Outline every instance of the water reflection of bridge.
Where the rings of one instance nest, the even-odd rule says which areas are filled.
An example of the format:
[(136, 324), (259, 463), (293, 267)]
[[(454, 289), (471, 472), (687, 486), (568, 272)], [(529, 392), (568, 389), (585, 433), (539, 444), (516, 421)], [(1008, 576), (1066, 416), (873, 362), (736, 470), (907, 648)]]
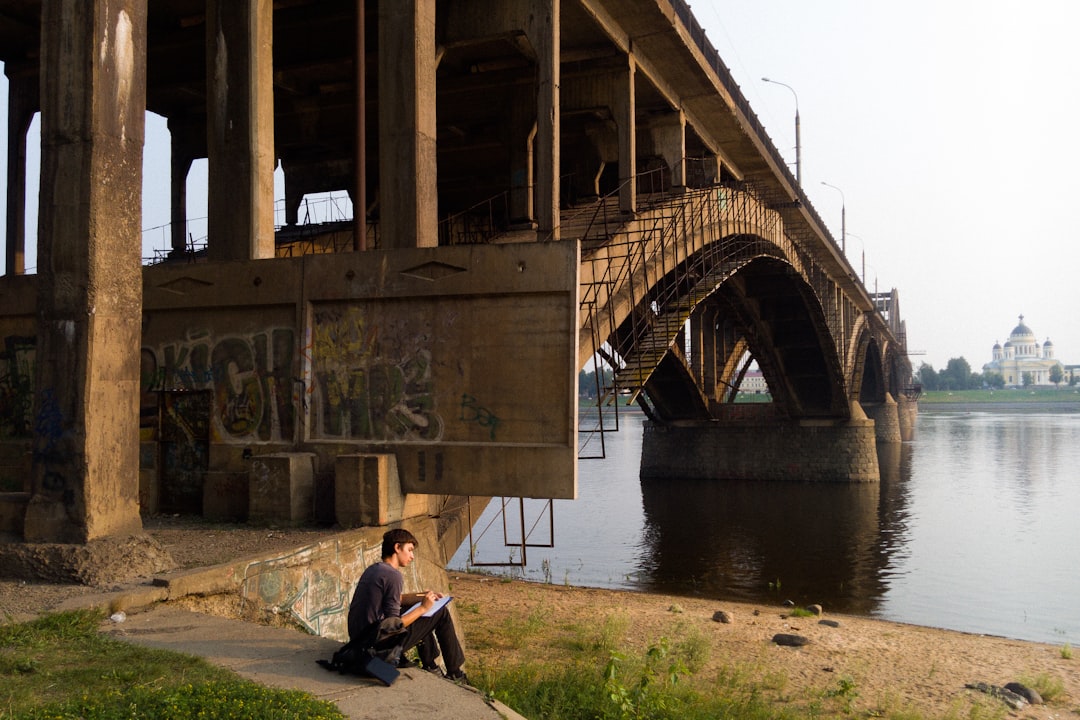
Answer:
[(881, 483), (812, 484), (793, 482), (765, 483), (745, 481), (666, 480), (662, 482), (642, 481), (644, 525), (638, 583), (652, 591), (696, 595), (711, 595), (750, 602), (791, 600), (799, 604), (819, 603), (833, 611), (869, 615), (877, 609), (890, 584), (889, 572), (908, 538), (906, 528), (907, 483), (910, 478), (910, 445), (884, 444), (880, 446)]

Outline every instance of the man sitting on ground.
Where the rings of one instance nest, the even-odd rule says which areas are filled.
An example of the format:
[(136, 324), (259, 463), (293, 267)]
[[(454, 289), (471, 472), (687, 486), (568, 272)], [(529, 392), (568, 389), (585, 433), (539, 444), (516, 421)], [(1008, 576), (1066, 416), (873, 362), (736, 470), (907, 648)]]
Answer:
[[(384, 533), (382, 544), (382, 561), (367, 568), (360, 578), (349, 608), (348, 625), (350, 640), (355, 641), (373, 635), (372, 629), (381, 626), (386, 619), (399, 617), (404, 628), (404, 639), (395, 638), (395, 644), (403, 642), (402, 653), (416, 646), (423, 669), (433, 672), (441, 672), (436, 662), (441, 650), (446, 668), (445, 677), (466, 685), (468, 680), (461, 668), (464, 662), (464, 655), (447, 606), (443, 605), (429, 617), (425, 615), (443, 595), (429, 590), (419, 594), (402, 596), (404, 579), (401, 570), (409, 565), (414, 559), (417, 540), (408, 530), (398, 528)], [(402, 601), (420, 604), (402, 614)]]

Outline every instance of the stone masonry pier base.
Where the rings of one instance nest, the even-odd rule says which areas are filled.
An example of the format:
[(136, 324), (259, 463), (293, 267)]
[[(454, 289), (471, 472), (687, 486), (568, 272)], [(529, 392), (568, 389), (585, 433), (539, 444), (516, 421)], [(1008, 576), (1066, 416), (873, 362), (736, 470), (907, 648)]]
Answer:
[(673, 478), (850, 482), (875, 482), (879, 480), (874, 423), (864, 417), (845, 421), (780, 421), (731, 424), (718, 422), (689, 426), (661, 426), (650, 422), (645, 424), (640, 474), (642, 478)]
[(863, 405), (864, 412), (874, 421), (876, 438), (878, 442), (902, 442), (902, 437), (898, 405), (889, 393), (885, 393), (885, 402)]

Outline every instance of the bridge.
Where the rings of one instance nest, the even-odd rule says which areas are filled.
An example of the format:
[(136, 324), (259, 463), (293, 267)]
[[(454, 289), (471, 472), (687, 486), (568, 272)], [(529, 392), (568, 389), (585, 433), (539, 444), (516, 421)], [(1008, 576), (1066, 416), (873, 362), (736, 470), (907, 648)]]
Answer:
[[(910, 369), (897, 292), (870, 293), (808, 200), (683, 0), (277, 0), (0, 0), (0, 54), (8, 80), (6, 276), (0, 279), (0, 530), (30, 543), (83, 543), (139, 531), (141, 513), (168, 511), (232, 520), (387, 525), (418, 517), (450, 518), (471, 497), (574, 498), (579, 447), (577, 372), (595, 361), (616, 369), (610, 393), (634, 397), (649, 415), (642, 474), (853, 481), (877, 479), (876, 442), (898, 442), (911, 428)], [(172, 188), (169, 260), (144, 268), (140, 261), (144, 117), (148, 110), (167, 118), (173, 159), (159, 180)], [(36, 274), (25, 273), (27, 128), (40, 111), (42, 152)], [(300, 224), (305, 196), (346, 189), (356, 209), (344, 223)], [(186, 223), (189, 167), (208, 158), (208, 232), (194, 239)], [(751, 360), (767, 380), (774, 402), (758, 405), (734, 402)], [(285, 181), (285, 207), (275, 216), (272, 174), (279, 162)]]

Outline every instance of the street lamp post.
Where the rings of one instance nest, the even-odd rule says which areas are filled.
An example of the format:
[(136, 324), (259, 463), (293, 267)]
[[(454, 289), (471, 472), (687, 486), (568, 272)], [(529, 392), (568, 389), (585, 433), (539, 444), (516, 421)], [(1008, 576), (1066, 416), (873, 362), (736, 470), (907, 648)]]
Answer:
[(859, 240), (862, 248), (861, 259), (862, 271), (861, 278), (864, 285), (866, 284), (866, 254), (865, 241), (858, 235), (851, 233), (850, 235), (854, 238)]
[(798, 185), (802, 187), (801, 158), (800, 119), (797, 93), (790, 85), (763, 77), (762, 80), (767, 83), (771, 83), (785, 87), (792, 92), (795, 99), (795, 139), (796, 161), (796, 177)]
[(822, 185), (832, 188), (840, 193), (842, 200), (842, 252), (846, 253), (846, 200), (843, 192), (840, 188), (823, 181), (822, 180)]

